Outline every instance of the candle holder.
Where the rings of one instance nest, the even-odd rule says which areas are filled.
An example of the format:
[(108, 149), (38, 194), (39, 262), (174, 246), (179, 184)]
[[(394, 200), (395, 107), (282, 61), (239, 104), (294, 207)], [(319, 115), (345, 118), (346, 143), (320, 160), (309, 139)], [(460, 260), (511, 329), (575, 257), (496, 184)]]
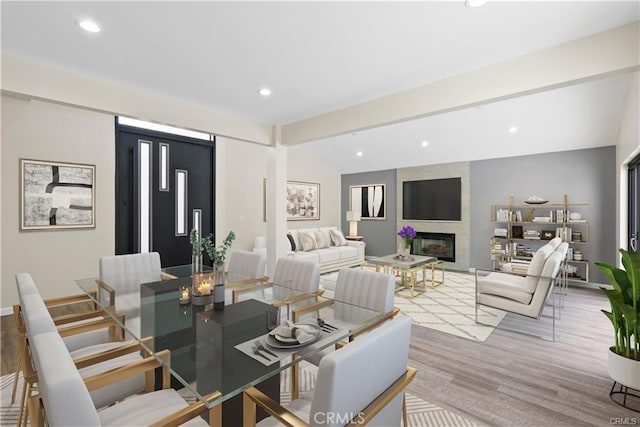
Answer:
[(191, 294), (190, 287), (188, 286), (180, 286), (179, 302), (182, 306), (183, 305), (189, 304), (191, 301)]
[(199, 306), (213, 303), (213, 278), (211, 273), (204, 273), (194, 273), (193, 276), (191, 294), (191, 304)]

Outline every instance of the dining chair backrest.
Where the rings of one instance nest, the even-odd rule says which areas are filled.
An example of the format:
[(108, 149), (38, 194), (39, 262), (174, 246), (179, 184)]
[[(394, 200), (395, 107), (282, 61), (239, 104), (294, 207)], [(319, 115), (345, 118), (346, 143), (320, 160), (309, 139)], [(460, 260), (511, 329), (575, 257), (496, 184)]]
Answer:
[(26, 273), (18, 273), (15, 277), (16, 283), (19, 302), (20, 306), (22, 306), (22, 299), (24, 295), (33, 294), (40, 294), (30, 274)]
[(42, 398), (48, 424), (52, 426), (100, 426), (100, 420), (96, 409), (89, 393), (66, 347), (59, 334), (55, 333), (46, 333), (35, 336), (30, 342), (31, 347), (36, 350), (32, 352), (34, 364), (38, 373), (38, 388)]
[(308, 261), (299, 261), (288, 258), (280, 258), (276, 263), (273, 280), (273, 283), (283, 286), (305, 293), (313, 293), (318, 291), (320, 276), (320, 264)]
[[(336, 300), (372, 310), (382, 313), (387, 313), (393, 310), (395, 282), (393, 275), (389, 274), (359, 269), (345, 268), (339, 271), (335, 290), (334, 299)], [(336, 317), (345, 317), (339, 313), (341, 305), (336, 306)]]
[[(406, 372), (407, 367), (411, 326), (411, 321), (407, 316), (399, 315), (368, 333), (361, 335), (358, 339), (338, 350), (322, 358), (318, 369), (316, 385), (311, 405), (309, 420), (311, 426), (343, 426), (351, 420), (342, 418), (350, 415), (356, 422), (359, 412), (372, 402)], [(369, 425), (387, 426), (400, 424), (403, 393), (400, 393), (375, 417)]]
[(266, 260), (266, 256), (261, 253), (238, 250), (231, 253), (228, 269), (228, 273), (239, 274), (248, 278), (259, 278), (265, 276)]
[(115, 310), (125, 316), (125, 326), (134, 336), (138, 336), (140, 332), (140, 284), (162, 280), (160, 256), (157, 252), (110, 256), (100, 258), (100, 279), (115, 290)]

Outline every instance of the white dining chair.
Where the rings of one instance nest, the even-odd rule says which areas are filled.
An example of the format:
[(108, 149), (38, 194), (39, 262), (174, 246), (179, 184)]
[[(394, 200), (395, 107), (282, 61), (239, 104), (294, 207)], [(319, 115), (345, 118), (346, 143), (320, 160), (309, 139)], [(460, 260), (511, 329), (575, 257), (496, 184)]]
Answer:
[(396, 318), (363, 335), (357, 340), (323, 358), (318, 369), (314, 391), (306, 394), (284, 406), (277, 403), (255, 388), (248, 389), (244, 394), (244, 427), (256, 425), (255, 410), (257, 406), (266, 408), (271, 417), (260, 421), (257, 425), (262, 427), (278, 425), (343, 426), (351, 422), (359, 425), (382, 426), (401, 426), (404, 390), (416, 375), (416, 369), (407, 366), (411, 327), (411, 320), (405, 316), (397, 316)]

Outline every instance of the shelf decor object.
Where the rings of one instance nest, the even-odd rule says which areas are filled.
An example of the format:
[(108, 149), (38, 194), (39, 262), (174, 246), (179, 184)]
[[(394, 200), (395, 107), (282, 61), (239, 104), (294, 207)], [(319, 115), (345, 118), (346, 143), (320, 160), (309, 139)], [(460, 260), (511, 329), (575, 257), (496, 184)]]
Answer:
[[(559, 237), (570, 245), (565, 262), (572, 269), (564, 269), (573, 272), (567, 279), (576, 282), (589, 282), (589, 262), (585, 245), (589, 244), (589, 222), (582, 218), (582, 213), (574, 210), (589, 206), (585, 203), (568, 203), (568, 196), (564, 195), (561, 203), (553, 203), (533, 195), (521, 204), (516, 204), (512, 195), (506, 204), (495, 204), (491, 206), (491, 218), (494, 232), (492, 238), (498, 244), (492, 244), (492, 250), (490, 254), (493, 270), (501, 270), (504, 264), (519, 260), (526, 262), (531, 259), (538, 248), (554, 237)], [(575, 251), (578, 256), (574, 257), (574, 246), (578, 246), (579, 250)], [(499, 243), (500, 249), (496, 249)]]

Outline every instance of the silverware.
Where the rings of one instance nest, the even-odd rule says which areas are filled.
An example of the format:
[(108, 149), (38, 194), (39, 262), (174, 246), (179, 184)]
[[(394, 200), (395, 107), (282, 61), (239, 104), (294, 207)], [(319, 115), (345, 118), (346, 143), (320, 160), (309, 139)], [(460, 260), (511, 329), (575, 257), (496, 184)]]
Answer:
[(272, 356), (277, 358), (278, 356), (274, 353), (268, 349), (258, 340), (257, 339), (254, 343), (258, 349)]
[(322, 327), (320, 328), (325, 328), (329, 330), (330, 331), (334, 331), (338, 330), (338, 328), (334, 326), (328, 324), (322, 319), (318, 318), (317, 320), (318, 326)]
[(270, 359), (266, 356), (260, 352), (260, 350), (255, 346), (253, 346), (251, 347), (254, 354), (260, 356), (270, 362)]

